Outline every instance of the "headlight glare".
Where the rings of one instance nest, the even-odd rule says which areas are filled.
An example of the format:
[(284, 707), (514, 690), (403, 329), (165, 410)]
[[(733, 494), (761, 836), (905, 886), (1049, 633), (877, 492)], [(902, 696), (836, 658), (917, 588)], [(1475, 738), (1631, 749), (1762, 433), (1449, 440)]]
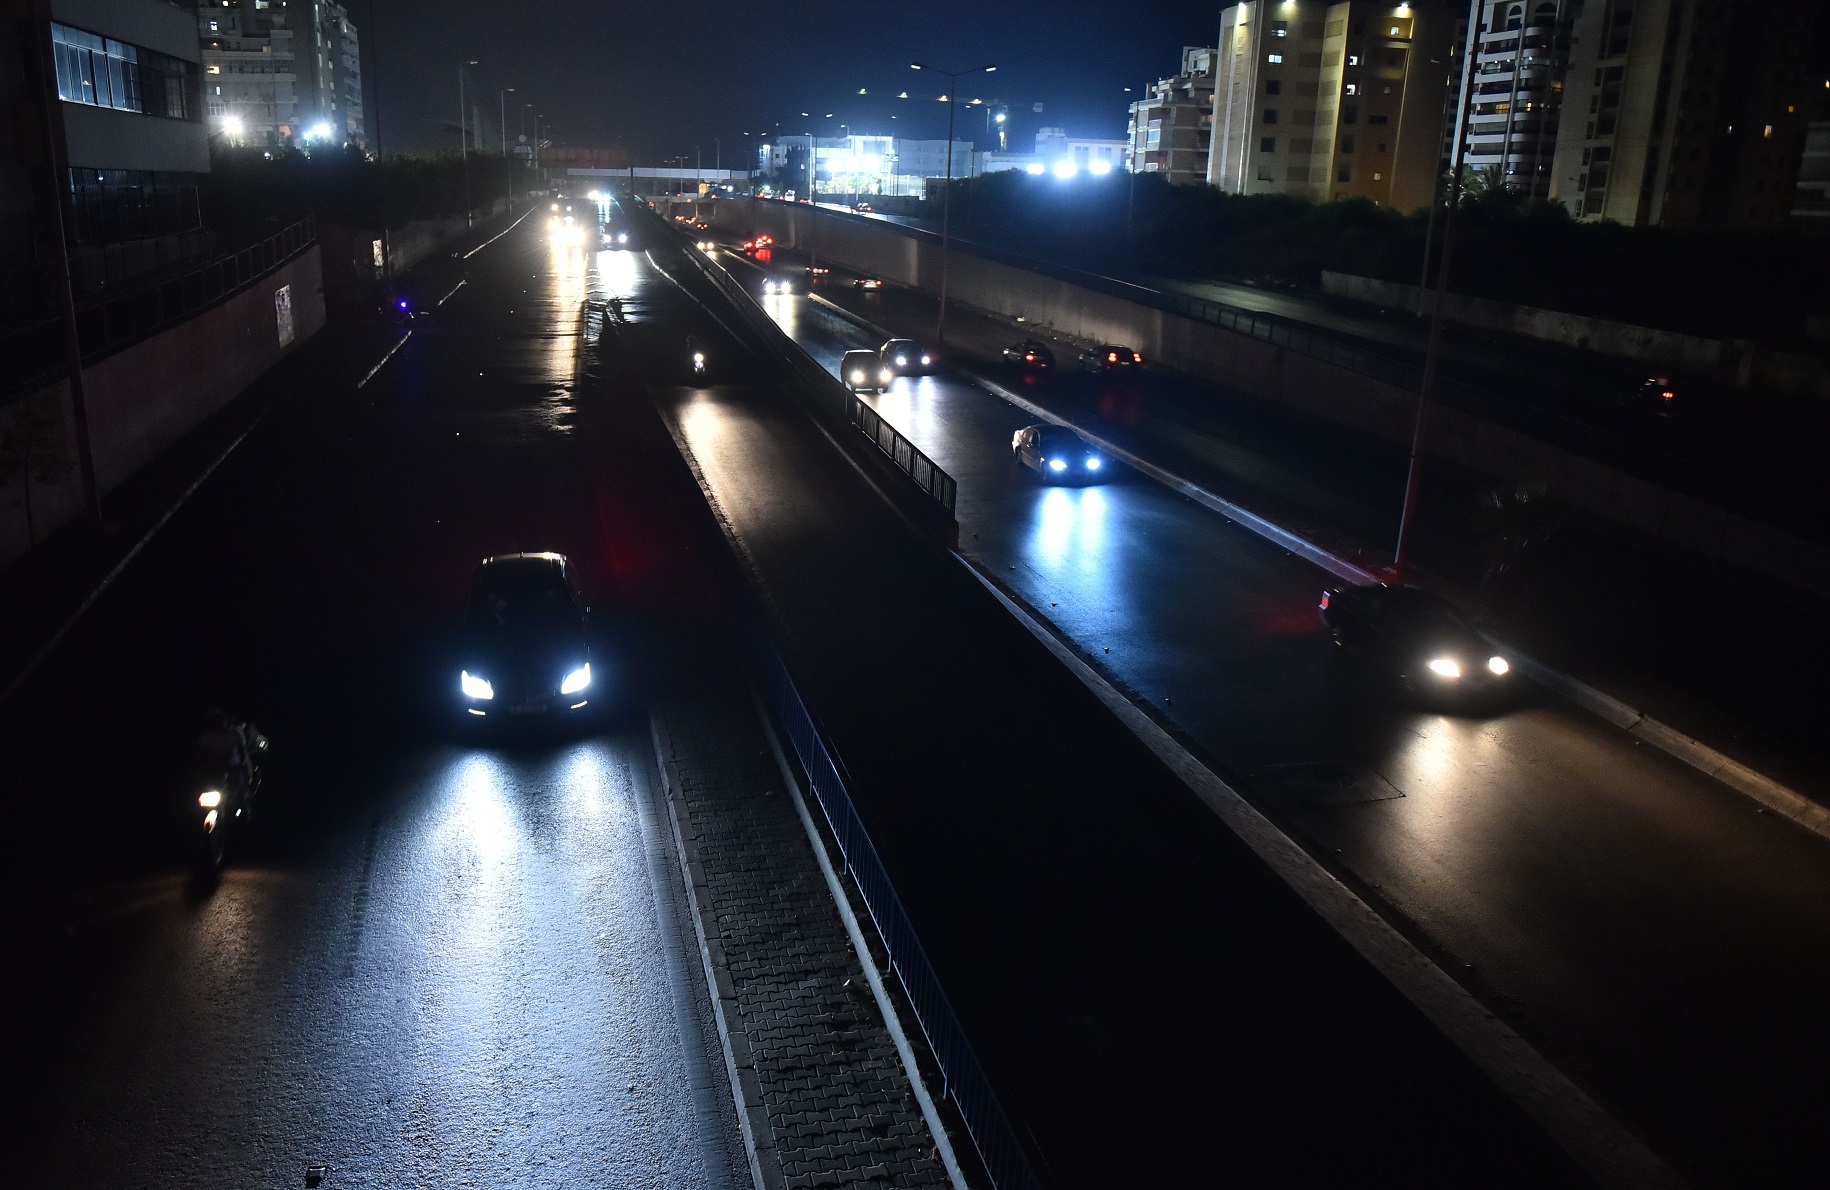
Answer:
[(590, 665), (586, 663), (565, 676), (560, 689), (562, 694), (573, 694), (588, 687), (591, 683), (591, 676)]
[(1490, 671), (1496, 675), (1504, 675), (1510, 671), (1510, 665), (1504, 657), (1496, 655), (1489, 658), (1487, 665)]
[(460, 680), (460, 686), (463, 694), (467, 697), (480, 700), (488, 700), (493, 698), (493, 689), (490, 683), (483, 678), (471, 675), (466, 671), (461, 671)]
[(1454, 660), (1445, 658), (1431, 659), (1427, 664), (1431, 671), (1441, 677), (1449, 679), (1458, 679), (1461, 675), (1461, 671), (1459, 666)]
[(1097, 458), (1087, 458), (1085, 466), (1090, 470), (1098, 470), (1101, 466), (1101, 460)]
[(222, 795), (220, 791), (214, 790), (207, 790), (200, 793), (198, 799), (199, 806), (206, 809), (214, 809), (220, 806), (222, 802)]
[(1052, 471), (1062, 471), (1066, 469), (1067, 465), (1066, 461), (1059, 458), (1048, 460), (1048, 465)]

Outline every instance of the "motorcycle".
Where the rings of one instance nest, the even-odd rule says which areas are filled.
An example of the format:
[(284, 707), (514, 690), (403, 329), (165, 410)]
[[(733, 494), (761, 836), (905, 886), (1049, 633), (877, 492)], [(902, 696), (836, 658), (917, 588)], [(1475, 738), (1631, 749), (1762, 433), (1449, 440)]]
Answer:
[[(261, 770), (257, 761), (245, 766), (222, 767), (214, 764), (199, 771), (192, 785), (197, 790), (195, 807), (200, 814), (201, 833), (198, 837), (198, 861), (206, 871), (217, 871), (225, 864), (232, 838), (247, 829), (251, 819), (253, 802), (261, 784)], [(250, 730), (249, 748), (256, 757), (270, 747), (266, 739)]]
[(702, 351), (695, 351), (692, 355), (693, 376), (697, 379), (703, 379), (706, 374), (706, 354)]

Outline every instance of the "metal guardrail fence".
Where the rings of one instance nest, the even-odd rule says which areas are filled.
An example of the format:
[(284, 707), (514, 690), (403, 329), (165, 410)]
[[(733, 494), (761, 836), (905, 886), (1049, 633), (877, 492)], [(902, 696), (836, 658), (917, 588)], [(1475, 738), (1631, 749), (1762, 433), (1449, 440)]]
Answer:
[(834, 409), (872, 440), (924, 493), (937, 502), (950, 520), (956, 515), (957, 484), (955, 480), (840, 383), (838, 379), (807, 356), (757, 302), (753, 294), (691, 244), (684, 232), (665, 223), (674, 233), (697, 270), (731, 300), (751, 324), (776, 350), (777, 358), (801, 376), (816, 391), (832, 397)]
[[(315, 220), (309, 217), (261, 241), (115, 295), (86, 301), (76, 307), (77, 328), (85, 366), (188, 318), (243, 289), (301, 253), (316, 240)], [(40, 386), (63, 372), (62, 318), (52, 318), (0, 331), (0, 396), (17, 396)]]
[(785, 733), (808, 779), (809, 789), (821, 809), (887, 951), (890, 967), (908, 996), (917, 1021), (943, 1075), (942, 1097), (955, 1103), (973, 1143), (997, 1190), (1041, 1190), (1029, 1155), (997, 1097), (925, 951), (848, 790), (843, 768), (827, 747), (822, 734), (757, 613), (753, 611), (750, 636), (760, 672), (762, 697)]

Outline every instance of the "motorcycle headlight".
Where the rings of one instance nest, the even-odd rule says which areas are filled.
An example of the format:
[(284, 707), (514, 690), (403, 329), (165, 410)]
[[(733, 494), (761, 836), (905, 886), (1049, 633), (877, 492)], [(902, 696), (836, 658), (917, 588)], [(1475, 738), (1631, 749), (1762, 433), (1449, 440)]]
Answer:
[(480, 677), (471, 675), (466, 671), (461, 671), (460, 678), (460, 685), (462, 693), (467, 697), (480, 700), (486, 700), (493, 699), (493, 688), (488, 681)]
[(1448, 679), (1458, 679), (1461, 675), (1461, 671), (1459, 666), (1454, 660), (1445, 658), (1431, 659), (1427, 664), (1428, 669), (1439, 676)]
[(199, 793), (198, 803), (201, 808), (214, 809), (220, 806), (222, 802), (222, 795), (220, 791), (214, 790), (207, 790)]
[(1062, 471), (1066, 469), (1068, 463), (1063, 459), (1057, 458), (1047, 461), (1050, 469), (1056, 471)]
[(591, 683), (591, 676), (590, 665), (587, 663), (567, 674), (563, 680), (560, 689), (561, 694), (573, 694), (588, 687)]

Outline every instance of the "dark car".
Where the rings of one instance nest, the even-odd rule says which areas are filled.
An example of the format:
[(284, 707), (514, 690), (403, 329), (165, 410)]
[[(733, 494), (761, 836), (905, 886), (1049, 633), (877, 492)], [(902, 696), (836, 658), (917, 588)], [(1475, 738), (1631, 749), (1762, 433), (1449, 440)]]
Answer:
[(1120, 345), (1109, 344), (1092, 347), (1079, 355), (1079, 366), (1084, 371), (1102, 374), (1123, 374), (1141, 370), (1144, 358), (1130, 348)]
[(858, 202), (853, 205), (852, 210), (859, 213), (873, 213), (874, 207), (869, 202)]
[(896, 375), (926, 375), (933, 365), (933, 355), (914, 340), (897, 338), (887, 341), (879, 350), (879, 356), (884, 368)]
[(478, 565), (472, 579), (458, 688), (461, 702), (470, 715), (482, 717), (516, 717), (580, 711), (596, 692), (586, 629), (586, 611), (569, 579), (566, 558), (556, 553), (518, 553), (487, 558)]
[(863, 291), (880, 291), (884, 285), (883, 279), (874, 275), (867, 275), (856, 278), (852, 283), (852, 288)]
[(1013, 436), (1012, 449), (1015, 462), (1048, 481), (1081, 481), (1103, 479), (1111, 469), (1105, 457), (1070, 428), (1047, 424), (1024, 427)]
[(1659, 375), (1646, 378), (1641, 384), (1639, 390), (1639, 404), (1641, 409), (1657, 417), (1670, 417), (1675, 412), (1677, 395), (1675, 387), (1668, 376)]
[(1339, 587), (1323, 592), (1319, 611), (1337, 646), (1368, 661), (1377, 668), (1396, 677), (1412, 691), (1437, 701), (1465, 700), (1493, 696), (1510, 687), (1512, 666), (1445, 598), (1414, 586), (1373, 585)]
[(1051, 349), (1046, 345), (1033, 340), (1025, 340), (1005, 348), (1002, 353), (1004, 361), (1026, 370), (1046, 370), (1055, 367), (1055, 358)]
[(883, 392), (894, 378), (894, 374), (884, 367), (877, 352), (863, 349), (854, 349), (844, 353), (840, 363), (839, 374), (841, 379), (852, 392), (868, 391)]
[(809, 286), (821, 285), (825, 283), (831, 275), (830, 267), (813, 265), (807, 267), (805, 271), (807, 276)]

